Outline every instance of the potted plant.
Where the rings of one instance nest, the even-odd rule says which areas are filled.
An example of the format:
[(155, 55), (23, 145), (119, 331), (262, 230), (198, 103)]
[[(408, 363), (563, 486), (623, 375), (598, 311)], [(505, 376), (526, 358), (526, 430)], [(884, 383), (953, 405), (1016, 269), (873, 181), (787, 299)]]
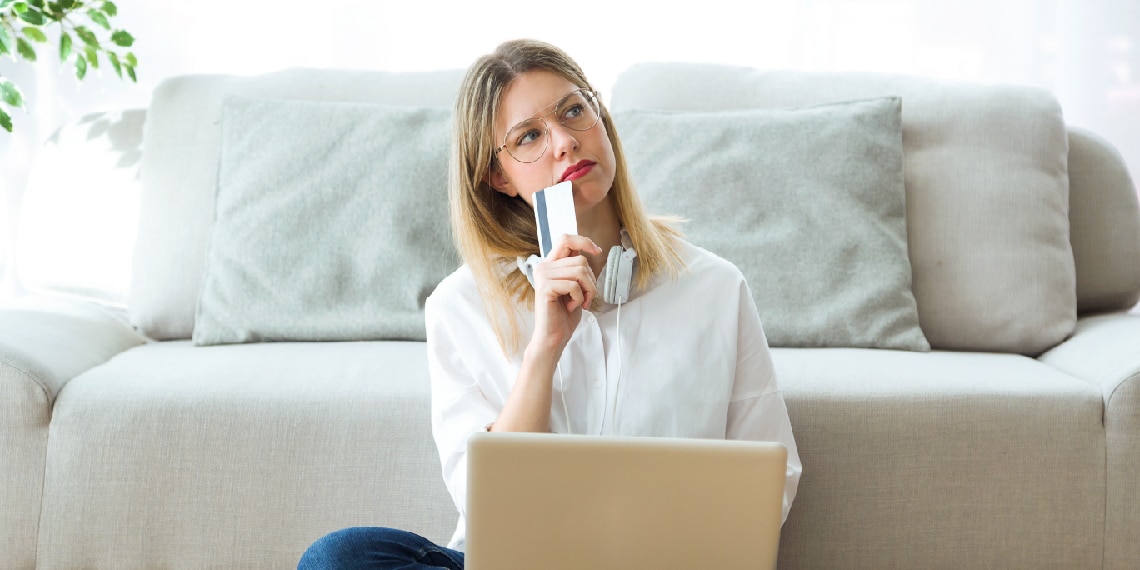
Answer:
[[(36, 45), (49, 43), (48, 31), (58, 30), (58, 37), (55, 41), (61, 63), (73, 65), (77, 79), (83, 80), (89, 69), (100, 67), (105, 61), (120, 78), (127, 78), (136, 83), (137, 58), (128, 50), (135, 40), (126, 30), (112, 28), (111, 19), (117, 15), (117, 6), (110, 0), (55, 0), (0, 0), (0, 57), (7, 55), (15, 60), (23, 59), (34, 63), (37, 59)], [(14, 128), (8, 109), (24, 108), (24, 101), (20, 89), (10, 80), (0, 75), (0, 126), (10, 133)]]

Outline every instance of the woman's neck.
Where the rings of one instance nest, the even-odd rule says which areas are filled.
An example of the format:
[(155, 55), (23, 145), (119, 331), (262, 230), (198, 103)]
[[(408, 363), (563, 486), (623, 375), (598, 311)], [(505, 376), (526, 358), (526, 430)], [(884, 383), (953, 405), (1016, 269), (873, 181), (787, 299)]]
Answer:
[(615, 207), (612, 201), (612, 194), (602, 202), (598, 204), (578, 220), (579, 226), (579, 234), (590, 239), (602, 249), (602, 253), (598, 255), (588, 256), (590, 266), (596, 276), (600, 276), (602, 270), (606, 263), (610, 249), (614, 246), (621, 245), (621, 223), (617, 216)]

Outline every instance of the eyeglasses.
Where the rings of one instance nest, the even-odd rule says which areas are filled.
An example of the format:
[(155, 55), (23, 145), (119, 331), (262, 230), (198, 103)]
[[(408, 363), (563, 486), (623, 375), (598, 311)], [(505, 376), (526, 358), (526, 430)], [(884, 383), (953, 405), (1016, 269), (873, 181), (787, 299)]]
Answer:
[(495, 150), (496, 155), (504, 149), (519, 163), (534, 163), (544, 155), (550, 141), (549, 128), (543, 117), (553, 114), (557, 117), (559, 123), (568, 129), (576, 131), (587, 131), (596, 125), (600, 118), (600, 107), (596, 94), (586, 89), (580, 89), (569, 94), (550, 106), (553, 110), (541, 112), (536, 116), (521, 122), (510, 129), (506, 135), (503, 145)]

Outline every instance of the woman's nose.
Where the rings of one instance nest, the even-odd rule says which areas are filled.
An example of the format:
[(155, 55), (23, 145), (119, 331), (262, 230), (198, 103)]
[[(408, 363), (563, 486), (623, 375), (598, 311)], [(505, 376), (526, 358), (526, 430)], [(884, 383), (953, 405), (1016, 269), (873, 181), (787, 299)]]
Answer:
[(555, 159), (559, 158), (578, 147), (578, 142), (572, 131), (560, 123), (555, 122), (549, 129), (551, 139), (550, 142), (551, 151)]

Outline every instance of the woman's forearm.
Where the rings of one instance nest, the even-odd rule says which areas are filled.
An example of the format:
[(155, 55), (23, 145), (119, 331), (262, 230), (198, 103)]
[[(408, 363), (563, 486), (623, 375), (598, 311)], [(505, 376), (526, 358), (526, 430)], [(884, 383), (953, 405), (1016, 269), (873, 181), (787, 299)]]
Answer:
[(490, 426), (489, 431), (513, 432), (550, 432), (550, 413), (552, 401), (552, 379), (557, 366), (556, 351), (540, 349), (533, 341), (524, 352), (518, 377), (496, 421)]

